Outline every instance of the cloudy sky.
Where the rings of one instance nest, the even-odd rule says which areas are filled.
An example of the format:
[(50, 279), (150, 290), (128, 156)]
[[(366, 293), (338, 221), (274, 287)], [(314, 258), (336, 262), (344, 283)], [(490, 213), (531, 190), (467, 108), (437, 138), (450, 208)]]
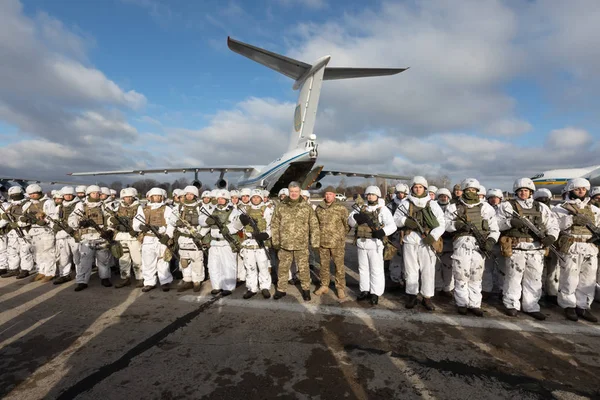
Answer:
[[(332, 55), (330, 66), (381, 67), (411, 67), (408, 71), (392, 77), (325, 82), (316, 127), (321, 163), (330, 168), (405, 174), (447, 174), (455, 181), (468, 176), (478, 178), (489, 187), (509, 188), (516, 177), (529, 176), (546, 169), (599, 164), (600, 80), (600, 0), (493, 1), (385, 1), (297, 0), (215, 1), (153, 0), (2, 0), (0, 4), (0, 175), (64, 180), (66, 172), (115, 169), (240, 164), (266, 164), (286, 150), (297, 93), (291, 89), (292, 81), (226, 49), (227, 35), (310, 63), (325, 54)], [(202, 181), (213, 182), (218, 176), (204, 175)]]

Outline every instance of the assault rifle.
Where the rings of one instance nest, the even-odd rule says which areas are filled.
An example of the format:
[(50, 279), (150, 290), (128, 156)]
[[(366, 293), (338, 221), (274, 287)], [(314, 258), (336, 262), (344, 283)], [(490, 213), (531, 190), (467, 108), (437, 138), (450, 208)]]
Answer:
[(486, 251), (485, 245), (487, 238), (483, 236), (480, 230), (471, 222), (466, 219), (466, 217), (459, 215), (456, 211), (452, 214), (457, 217), (460, 221), (466, 225), (470, 232), (474, 237), (476, 241), (481, 253), (483, 254), (485, 258), (492, 259), (496, 267), (499, 268), (498, 261), (496, 255), (492, 252)]
[[(250, 217), (241, 207), (237, 209), (241, 212), (240, 213), (246, 216), (250, 219), (250, 225), (255, 233), (259, 233), (260, 231), (257, 224), (256, 220), (255, 220), (251, 217)], [(265, 240), (261, 240), (254, 238), (256, 241), (259, 247), (264, 250), (267, 257), (270, 262), (271, 260), (271, 256), (269, 251), (266, 247), (264, 241)]]
[(201, 206), (200, 208), (201, 213), (208, 217), (212, 218), (214, 220), (214, 224), (217, 228), (223, 237), (233, 248), (234, 252), (239, 252), (240, 248), (239, 242), (227, 231), (225, 233), (226, 227), (221, 222), (218, 218), (212, 217), (212, 215), (203, 208)]
[[(140, 222), (150, 230), (156, 237), (162, 243), (163, 238), (168, 235), (160, 233), (158, 228), (155, 226), (148, 224), (147, 224), (145, 220), (140, 218), (138, 214), (134, 218)], [(166, 244), (165, 245), (173, 257), (178, 261), (179, 261), (179, 257), (176, 250), (173, 246), (168, 246), (170, 245)], [(169, 260), (164, 260), (167, 261)]]
[(586, 228), (592, 233), (594, 239), (593, 240), (595, 241), (600, 240), (600, 228), (597, 227), (592, 220), (591, 220), (585, 215), (580, 214), (576, 212), (575, 211), (572, 207), (568, 206), (568, 207), (563, 206), (569, 213), (569, 214), (574, 216), (577, 215), (583, 218), (584, 219)]
[[(367, 223), (368, 227), (370, 228), (372, 232), (381, 229), (374, 225), (374, 223), (370, 218)], [(398, 250), (402, 249), (397, 246), (393, 243), (393, 242), (389, 240), (387, 236), (386, 235), (383, 239), (384, 243), (388, 243), (390, 244)], [(355, 204), (351, 207), (360, 214), (362, 212), (361, 211), (359, 207)]]
[(182, 224), (187, 228), (190, 233), (192, 241), (198, 249), (204, 252), (208, 249), (208, 246), (202, 242), (203, 237), (193, 225), (187, 221), (182, 218), (181, 217), (178, 212), (174, 211), (173, 213)]
[(55, 219), (48, 215), (47, 214), (47, 218), (55, 225), (58, 226), (61, 230), (65, 231), (68, 235), (75, 239), (77, 243), (81, 240), (76, 236), (75, 232), (72, 228), (67, 225), (66, 227), (60, 220), (61, 219)]
[(13, 218), (11, 214), (7, 212), (7, 211), (2, 204), (1, 202), (0, 204), (0, 208), (7, 217), (9, 221), (16, 231), (18, 236), (22, 239), (23, 239), (29, 242), (25, 236), (25, 235), (21, 227), (19, 226), (17, 221)]
[(99, 233), (100, 237), (108, 241), (110, 246), (117, 242), (114, 240), (112, 232), (104, 229), (97, 224), (92, 218), (86, 217), (83, 213), (78, 210), (74, 210), (75, 215), (79, 216), (82, 221), (86, 221), (91, 227)]
[(114, 217), (118, 224), (119, 225), (120, 225), (126, 229), (126, 232), (131, 232), (133, 229), (128, 220), (118, 215), (118, 213), (112, 210), (105, 206), (104, 210), (105, 210), (113, 217)]
[[(428, 235), (425, 233), (425, 229), (417, 219), (409, 215), (404, 209), (399, 206), (398, 205), (397, 211), (399, 211), (408, 219), (412, 221), (416, 224), (417, 228), (418, 231), (422, 238), (424, 238)], [(428, 246), (433, 252), (436, 258), (443, 266), (448, 268), (432, 245), (428, 245)]]
[[(521, 221), (534, 236), (536, 236), (539, 240), (543, 240), (547, 235), (541, 230), (537, 227), (529, 220), (523, 217), (517, 212), (513, 210), (512, 213), (512, 217), (516, 218)], [(564, 262), (565, 260), (559, 252), (554, 244), (553, 244), (548, 247), (551, 252), (560, 260)]]

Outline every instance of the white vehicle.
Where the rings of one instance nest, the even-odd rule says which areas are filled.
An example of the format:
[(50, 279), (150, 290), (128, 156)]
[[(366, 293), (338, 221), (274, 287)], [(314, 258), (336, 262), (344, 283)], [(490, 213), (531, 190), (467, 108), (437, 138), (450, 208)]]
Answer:
[(326, 67), (332, 56), (325, 56), (315, 61), (312, 65), (229, 38), (228, 47), (233, 51), (274, 70), (294, 80), (293, 89), (301, 91), (294, 111), (293, 126), (288, 149), (283, 155), (265, 166), (220, 166), (173, 168), (162, 168), (142, 170), (105, 171), (93, 172), (71, 173), (72, 176), (85, 176), (131, 174), (193, 172), (195, 176), (193, 185), (202, 186), (196, 175), (200, 172), (221, 172), (216, 184), (216, 188), (226, 188), (228, 183), (224, 176), (226, 172), (243, 173), (236, 185), (239, 188), (250, 188), (259, 187), (268, 189), (273, 195), (293, 181), (299, 181), (305, 189), (317, 189), (321, 187), (320, 180), (327, 175), (345, 175), (351, 177), (363, 177), (368, 178), (379, 177), (387, 179), (402, 180), (411, 179), (403, 176), (384, 174), (373, 174), (326, 170), (321, 166), (315, 166), (318, 154), (314, 126), (322, 82), (328, 80), (393, 75), (405, 71), (407, 68), (364, 68)]
[(344, 194), (336, 194), (335, 197), (338, 201), (343, 202), (344, 202), (348, 199), (347, 198)]
[(600, 165), (586, 167), (566, 169), (558, 169), (545, 171), (536, 175), (531, 178), (533, 181), (537, 189), (545, 188), (549, 190), (554, 194), (560, 194), (562, 190), (565, 186), (568, 180), (575, 178), (584, 178), (590, 181), (591, 186), (600, 186)]

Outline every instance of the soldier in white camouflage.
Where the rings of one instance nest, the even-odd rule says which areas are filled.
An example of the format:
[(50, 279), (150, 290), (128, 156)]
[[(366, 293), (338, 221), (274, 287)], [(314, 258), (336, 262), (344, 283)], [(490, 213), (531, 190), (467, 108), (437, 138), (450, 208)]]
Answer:
[(0, 227), (7, 229), (7, 245), (8, 271), (2, 275), (2, 278), (16, 277), (16, 279), (22, 279), (28, 277), (33, 268), (33, 256), (30, 239), (26, 236), (25, 229), (28, 225), (20, 219), (24, 212), (23, 207), (29, 200), (25, 198), (23, 189), (19, 186), (13, 186), (8, 189), (9, 205), (0, 222)]
[(320, 233), (318, 220), (312, 207), (303, 200), (300, 195), (300, 185), (296, 182), (292, 182), (288, 185), (289, 196), (276, 207), (271, 223), (272, 239), (273, 246), (278, 252), (279, 264), (277, 289), (273, 299), (279, 299), (285, 296), (287, 290), (289, 269), (294, 260), (298, 267), (302, 291), (302, 296), (305, 301), (310, 301), (310, 274), (308, 262), (308, 247), (318, 248), (320, 243)]
[(54, 284), (61, 284), (71, 280), (71, 271), (74, 265), (78, 265), (80, 260), (79, 245), (78, 241), (74, 238), (75, 230), (69, 226), (68, 221), (71, 214), (75, 209), (76, 205), (80, 202), (79, 198), (75, 196), (75, 191), (73, 187), (65, 186), (60, 191), (63, 197), (63, 201), (57, 208), (57, 219), (58, 223), (53, 223), (53, 229), (56, 235), (56, 250), (58, 258), (59, 277), (54, 282)]
[(315, 213), (319, 222), (320, 236), (320, 245), (319, 249), (320, 261), (320, 275), (321, 287), (314, 293), (319, 296), (325, 294), (329, 291), (330, 279), (330, 261), (333, 261), (335, 269), (335, 276), (334, 281), (338, 298), (342, 300), (346, 298), (345, 290), (346, 286), (344, 261), (345, 251), (345, 240), (349, 229), (348, 222), (349, 213), (347, 208), (336, 200), (334, 191), (327, 191), (324, 195), (324, 200), (317, 205)]

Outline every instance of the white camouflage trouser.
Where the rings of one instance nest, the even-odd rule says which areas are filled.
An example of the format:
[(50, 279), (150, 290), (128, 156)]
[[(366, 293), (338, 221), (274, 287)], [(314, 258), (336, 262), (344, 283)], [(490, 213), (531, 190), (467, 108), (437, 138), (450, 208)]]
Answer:
[(595, 245), (588, 243), (575, 243), (571, 245), (568, 253), (563, 255), (565, 262), (560, 261), (560, 266), (561, 270), (559, 280), (558, 305), (563, 308), (572, 308), (576, 307), (584, 309), (589, 309), (594, 299), (598, 267), (598, 249)]
[(360, 292), (369, 292), (373, 295), (382, 296), (385, 289), (385, 276), (383, 254), (384, 250), (384, 246), (382, 241), (378, 239), (362, 238), (357, 239), (358, 257), (359, 287)]
[(29, 239), (22, 238), (17, 235), (16, 231), (12, 231), (8, 233), (7, 246), (8, 268), (10, 270), (15, 270), (19, 269), (26, 271), (31, 271), (33, 268), (33, 252), (31, 244), (28, 241)]
[(202, 251), (198, 250), (192, 239), (181, 235), (178, 240), (179, 249), (180, 265), (182, 272), (184, 282), (202, 283), (205, 278), (204, 261), (204, 255)]
[(237, 279), (240, 281), (246, 281), (246, 271), (245, 264), (243, 258), (243, 256), (241, 252), (237, 253), (236, 252), (237, 264)]
[(436, 258), (433, 250), (428, 246), (422, 243), (417, 244), (403, 243), (403, 250), (404, 264), (406, 283), (406, 293), (410, 295), (416, 295), (420, 294), (427, 298), (433, 297), (435, 293), (435, 268)]
[(513, 255), (507, 260), (506, 269), (506, 273), (503, 291), (503, 302), (505, 307), (519, 310), (520, 308), (524, 312), (536, 312), (540, 311), (540, 307), (538, 303), (542, 293), (542, 277), (544, 254), (544, 250), (527, 250), (513, 249)]
[(246, 286), (248, 291), (256, 293), (259, 290), (265, 289), (270, 290), (271, 284), (272, 284), (270, 271), (269, 270), (270, 264), (264, 249), (260, 248), (256, 249), (244, 248), (240, 251), (243, 252), (243, 257), (246, 274)]
[(97, 268), (100, 279), (108, 279), (111, 277), (110, 264), (111, 253), (107, 247), (107, 243), (103, 240), (99, 239), (93, 240), (82, 240), (79, 247), (80, 261), (78, 265), (76, 263), (76, 283), (88, 284), (91, 274), (94, 261)]
[(500, 245), (496, 244), (492, 250), (492, 252), (495, 256), (496, 264), (493, 257), (485, 260), (484, 269), (482, 280), (482, 291), (490, 293), (503, 290), (505, 274), (506, 274), (505, 269), (506, 261), (501, 255)]
[(131, 277), (131, 270), (133, 269), (135, 279), (139, 280), (143, 278), (142, 273), (142, 256), (141, 252), (142, 246), (138, 240), (127, 232), (119, 232), (115, 238), (121, 244), (123, 251), (123, 255), (118, 260), (121, 279), (127, 279)]
[(440, 256), (441, 262), (436, 259), (436, 266), (435, 289), (437, 291), (451, 292), (454, 288), (454, 280), (452, 262), (451, 256), (453, 255), (452, 251), (446, 252), (445, 250)]
[(223, 240), (218, 241), (212, 240), (209, 252), (208, 266), (212, 288), (218, 290), (225, 290), (232, 291), (236, 288), (237, 266), (237, 260), (236, 253), (232, 252), (231, 248), (227, 241)]
[(549, 296), (558, 296), (559, 280), (560, 272), (560, 268), (557, 255), (550, 253), (549, 257), (545, 257), (545, 267), (543, 275), (543, 291)]
[(61, 237), (57, 236), (55, 244), (58, 261), (59, 273), (60, 277), (69, 276), (74, 265), (78, 265), (80, 261), (79, 245), (72, 236)]
[(31, 228), (29, 232), (30, 238), (32, 245), (33, 257), (39, 273), (45, 276), (55, 276), (56, 272), (56, 259), (55, 238), (54, 233), (43, 228)]
[(454, 252), (452, 256), (453, 263), (454, 285), (454, 294), (455, 302), (458, 307), (477, 308), (481, 308), (482, 293), (481, 295), (482, 283), (482, 279), (484, 268), (484, 258), (480, 252), (475, 238), (471, 236), (458, 237), (454, 242)]
[(169, 267), (169, 263), (164, 260), (163, 256), (166, 249), (166, 246), (160, 243), (156, 237), (146, 236), (143, 241), (141, 253), (142, 257), (142, 273), (145, 286), (156, 286), (156, 276), (158, 275), (159, 284), (164, 285), (174, 281)]
[(0, 235), (0, 270), (4, 270), (8, 269), (8, 255), (7, 251), (8, 237), (5, 235)]

